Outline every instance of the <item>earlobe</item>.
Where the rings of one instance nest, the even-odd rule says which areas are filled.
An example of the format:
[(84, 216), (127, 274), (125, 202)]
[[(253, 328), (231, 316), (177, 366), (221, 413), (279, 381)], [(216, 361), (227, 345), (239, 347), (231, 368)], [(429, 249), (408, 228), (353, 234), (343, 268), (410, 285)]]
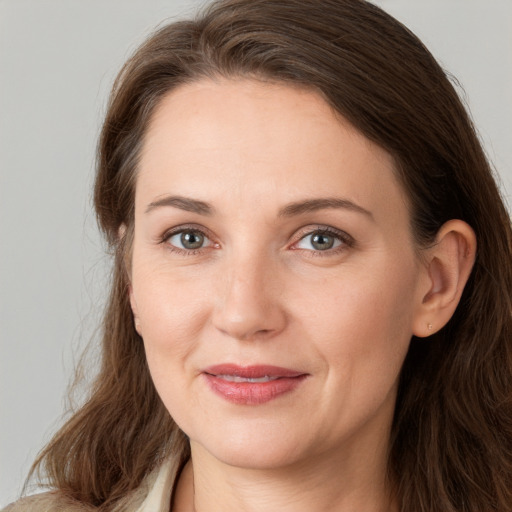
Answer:
[(414, 322), (413, 329), (413, 335), (420, 337), (426, 337), (440, 330), (450, 319), (454, 313), (462, 295), (463, 290), (470, 275), (476, 257), (476, 238), (473, 229), (465, 222), (457, 219), (449, 221), (442, 226), (437, 235), (435, 245), (426, 250), (426, 258), (425, 269), (427, 277), (426, 283)]

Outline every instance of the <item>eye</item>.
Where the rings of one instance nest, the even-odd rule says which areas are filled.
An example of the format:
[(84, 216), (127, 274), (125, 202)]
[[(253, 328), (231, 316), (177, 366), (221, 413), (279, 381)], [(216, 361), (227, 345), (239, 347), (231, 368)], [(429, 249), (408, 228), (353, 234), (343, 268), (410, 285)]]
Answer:
[(188, 230), (182, 230), (166, 237), (166, 242), (179, 249), (186, 250), (195, 250), (212, 245), (212, 243), (204, 233), (198, 230), (186, 229)]
[(310, 232), (303, 236), (294, 246), (295, 249), (300, 249), (304, 250), (325, 252), (343, 246), (351, 246), (353, 242), (351, 238), (346, 234), (335, 232), (328, 229), (317, 229)]

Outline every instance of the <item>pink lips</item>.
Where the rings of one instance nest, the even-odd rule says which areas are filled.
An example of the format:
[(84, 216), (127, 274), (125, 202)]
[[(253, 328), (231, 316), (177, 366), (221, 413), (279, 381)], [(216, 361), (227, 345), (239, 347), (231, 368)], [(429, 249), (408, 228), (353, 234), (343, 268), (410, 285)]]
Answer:
[(244, 367), (232, 364), (222, 364), (206, 368), (203, 373), (211, 389), (217, 394), (232, 403), (246, 405), (255, 405), (264, 403), (293, 390), (306, 378), (308, 374), (285, 368), (267, 365), (252, 366)]

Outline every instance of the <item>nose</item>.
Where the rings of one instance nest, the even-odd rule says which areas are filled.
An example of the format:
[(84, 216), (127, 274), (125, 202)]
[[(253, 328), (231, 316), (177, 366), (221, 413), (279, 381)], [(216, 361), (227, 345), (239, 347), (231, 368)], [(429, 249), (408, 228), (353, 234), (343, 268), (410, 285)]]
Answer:
[(217, 303), (213, 316), (213, 325), (225, 335), (240, 340), (259, 340), (272, 338), (281, 332), (285, 328), (287, 317), (283, 302), (283, 289), (281, 281), (278, 277), (279, 272), (274, 261), (260, 257), (252, 257), (248, 254), (237, 258), (233, 258), (225, 264), (229, 269), (221, 278)]

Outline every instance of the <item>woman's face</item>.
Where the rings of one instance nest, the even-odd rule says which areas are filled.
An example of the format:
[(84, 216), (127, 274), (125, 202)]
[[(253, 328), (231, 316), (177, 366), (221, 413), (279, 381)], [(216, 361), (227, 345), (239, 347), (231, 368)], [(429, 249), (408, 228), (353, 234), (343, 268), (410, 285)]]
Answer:
[(393, 159), (333, 112), (318, 94), (286, 86), (247, 80), (205, 80), (176, 89), (163, 99), (151, 122), (142, 152), (136, 192), (135, 231), (133, 248), (131, 301), (155, 386), (169, 412), (191, 440), (192, 448), (229, 464), (248, 467), (277, 467), (327, 454), (364, 459), (386, 451), (399, 374), (413, 331), (413, 323), (426, 288), (425, 270), (419, 262), (412, 238), (408, 208), (401, 188), (393, 174)]

